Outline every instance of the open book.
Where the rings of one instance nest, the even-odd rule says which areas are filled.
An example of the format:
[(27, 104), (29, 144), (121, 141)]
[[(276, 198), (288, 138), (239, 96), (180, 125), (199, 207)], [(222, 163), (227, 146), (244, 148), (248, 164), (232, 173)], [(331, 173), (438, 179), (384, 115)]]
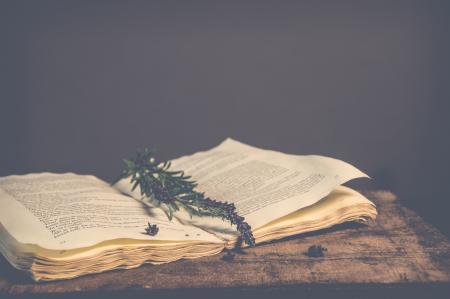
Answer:
[[(139, 190), (131, 191), (129, 180), (123, 179), (113, 186), (93, 176), (88, 175), (41, 173), (40, 174), (14, 175), (0, 178), (0, 251), (15, 268), (28, 272), (35, 281), (65, 279), (113, 269), (123, 269), (137, 267), (145, 263), (158, 264), (216, 254), (227, 248), (234, 247), (239, 237), (234, 227), (218, 218), (202, 217), (191, 217), (183, 212), (177, 212), (171, 222), (160, 208), (148, 207), (142, 203)], [(210, 150), (172, 160), (172, 168), (184, 171), (199, 183), (197, 189), (213, 199), (235, 203), (238, 212), (251, 225), (257, 244), (324, 228), (347, 221), (367, 222), (375, 219), (377, 213), (374, 204), (357, 192), (341, 185), (349, 180), (367, 176), (356, 168), (342, 161), (327, 157), (311, 155), (306, 156), (290, 155), (249, 146), (228, 138), (218, 146)], [(152, 237), (144, 232), (148, 222), (159, 225), (159, 233)]]

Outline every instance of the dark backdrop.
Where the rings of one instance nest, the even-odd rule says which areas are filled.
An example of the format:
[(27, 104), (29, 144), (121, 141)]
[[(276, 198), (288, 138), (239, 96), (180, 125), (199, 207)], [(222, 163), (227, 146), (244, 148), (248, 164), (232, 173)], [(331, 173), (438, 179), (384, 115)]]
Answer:
[(47, 171), (89, 173), (111, 181), (122, 168), (121, 159), (133, 154), (136, 148), (146, 146), (159, 148), (161, 158), (171, 158), (213, 146), (228, 136), (257, 146), (300, 154), (316, 153), (341, 158), (358, 166), (374, 178), (358, 187), (391, 189), (399, 195), (404, 204), (414, 207), (429, 220), (448, 232), (450, 141), (448, 136), (450, 99), (450, 17), (449, 1), (95, 1), (1, 1), (0, 12), (0, 134), (0, 175)]

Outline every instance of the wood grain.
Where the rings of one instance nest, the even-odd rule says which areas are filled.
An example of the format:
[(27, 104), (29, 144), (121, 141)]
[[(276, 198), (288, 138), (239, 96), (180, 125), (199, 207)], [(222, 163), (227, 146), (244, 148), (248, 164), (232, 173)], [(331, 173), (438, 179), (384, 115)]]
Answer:
[[(10, 296), (39, 295), (43, 296), (67, 294), (76, 296), (84, 294), (121, 294), (134, 293), (143, 295), (164, 291), (197, 290), (201, 289), (214, 290), (289, 289), (299, 287), (309, 288), (315, 286), (320, 286), (321, 290), (331, 290), (346, 288), (403, 286), (411, 290), (423, 285), (448, 287), (450, 282), (450, 241), (437, 230), (425, 222), (411, 210), (400, 205), (393, 194), (387, 191), (365, 192), (367, 196), (377, 204), (379, 215), (377, 222), (370, 226), (354, 224), (346, 224), (318, 232), (306, 234), (244, 250), (229, 261), (222, 260), (224, 254), (193, 260), (185, 260), (158, 266), (147, 265), (136, 269), (115, 271), (81, 277), (76, 279), (46, 283), (35, 283), (14, 269), (1, 257), (0, 264), (0, 297)], [(305, 255), (309, 246), (319, 244), (327, 248), (324, 257), (315, 258)]]

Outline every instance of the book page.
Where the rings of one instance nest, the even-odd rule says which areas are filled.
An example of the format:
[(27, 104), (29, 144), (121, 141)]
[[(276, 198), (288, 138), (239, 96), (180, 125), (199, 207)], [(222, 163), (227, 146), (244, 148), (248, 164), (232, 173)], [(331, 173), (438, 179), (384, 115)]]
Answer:
[(259, 236), (276, 232), (282, 233), (286, 231), (288, 235), (292, 230), (309, 231), (315, 230), (340, 223), (352, 217), (357, 217), (361, 221), (374, 221), (377, 214), (376, 208), (373, 203), (360, 193), (350, 188), (343, 186), (337, 186), (329, 195), (312, 205), (294, 212), (270, 222), (254, 231), (255, 235)]
[[(72, 173), (62, 174), (43, 173), (18, 176), (11, 176), (0, 178), (0, 222), (18, 242), (23, 243), (35, 244), (48, 249), (68, 249), (79, 248), (93, 245), (103, 241), (124, 238), (144, 240), (189, 241), (221, 242), (217, 238), (202, 230), (191, 226), (184, 226), (175, 219), (169, 221), (164, 213), (160, 209), (149, 208), (130, 197), (124, 195), (104, 182), (92, 176), (78, 175)], [(159, 225), (159, 233), (155, 236), (149, 236), (144, 232), (148, 222)]]
[[(186, 175), (190, 175), (198, 184), (197, 190), (203, 192), (212, 199), (234, 203), (239, 214), (245, 217), (246, 221), (255, 229), (284, 216), (315, 203), (327, 195), (338, 186), (352, 179), (368, 176), (353, 166), (345, 162), (324, 156), (310, 155), (303, 156), (286, 154), (274, 151), (256, 148), (228, 138), (218, 146), (210, 150), (179, 158), (172, 161), (172, 168), (185, 171)], [(188, 216), (179, 213), (175, 215), (184, 223), (189, 223), (210, 229), (216, 229), (226, 234), (233, 234), (233, 229), (227, 225), (221, 224), (219, 219), (195, 218), (191, 220)]]

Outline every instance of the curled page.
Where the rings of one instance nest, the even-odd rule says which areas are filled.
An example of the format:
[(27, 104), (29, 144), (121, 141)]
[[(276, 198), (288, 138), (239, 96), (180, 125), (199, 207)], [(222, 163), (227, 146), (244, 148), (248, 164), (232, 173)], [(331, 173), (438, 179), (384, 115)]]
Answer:
[[(172, 161), (172, 168), (182, 170), (194, 180), (198, 182), (197, 190), (203, 192), (210, 198), (221, 201), (232, 202), (236, 205), (239, 214), (245, 217), (248, 223), (255, 229), (297, 210), (312, 205), (327, 195), (338, 186), (352, 179), (368, 176), (353, 166), (343, 161), (327, 157), (314, 155), (292, 155), (274, 151), (256, 148), (228, 138), (218, 146), (210, 150), (179, 158)], [(202, 227), (213, 227), (218, 226), (219, 221), (212, 219), (196, 219), (190, 220), (186, 215), (178, 214), (179, 219), (185, 223), (189, 222)]]

